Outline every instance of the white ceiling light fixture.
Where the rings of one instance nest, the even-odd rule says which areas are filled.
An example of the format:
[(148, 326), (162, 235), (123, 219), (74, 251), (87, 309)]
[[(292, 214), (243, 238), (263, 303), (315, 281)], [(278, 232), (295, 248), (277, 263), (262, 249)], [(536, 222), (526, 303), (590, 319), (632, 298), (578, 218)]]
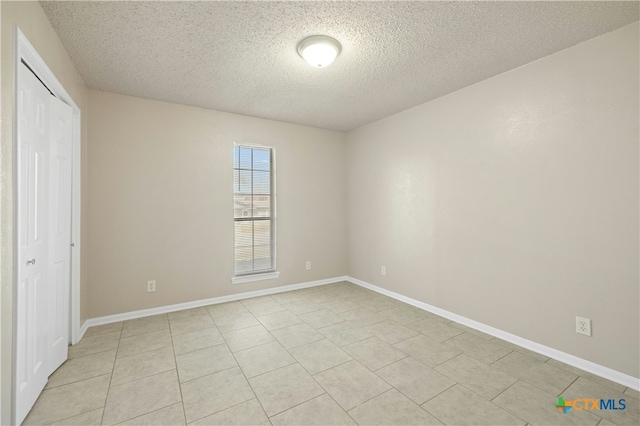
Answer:
[(298, 53), (311, 65), (315, 67), (322, 68), (331, 64), (341, 51), (341, 46), (338, 41), (330, 37), (321, 35), (309, 37), (301, 41), (298, 46)]

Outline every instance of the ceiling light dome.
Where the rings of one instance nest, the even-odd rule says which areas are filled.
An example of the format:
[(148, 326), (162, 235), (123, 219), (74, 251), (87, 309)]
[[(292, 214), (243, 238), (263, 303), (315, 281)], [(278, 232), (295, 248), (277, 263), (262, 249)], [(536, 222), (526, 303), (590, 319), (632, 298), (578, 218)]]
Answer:
[(331, 64), (341, 51), (341, 44), (336, 40), (327, 36), (318, 35), (309, 37), (301, 41), (298, 46), (298, 53), (311, 65), (315, 67), (322, 68)]

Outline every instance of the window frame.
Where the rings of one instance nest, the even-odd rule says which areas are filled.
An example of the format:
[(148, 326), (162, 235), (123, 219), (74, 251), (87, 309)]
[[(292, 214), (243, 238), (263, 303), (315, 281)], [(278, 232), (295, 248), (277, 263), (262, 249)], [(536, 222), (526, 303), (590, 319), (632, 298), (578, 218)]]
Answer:
[[(234, 158), (236, 148), (269, 150), (270, 154), (270, 190), (269, 194), (270, 200), (270, 215), (267, 217), (242, 217), (236, 218), (235, 205), (235, 176), (233, 179), (233, 190), (232, 194), (234, 201), (233, 221), (234, 225), (233, 238), (234, 242), (233, 265), (233, 272), (232, 283), (237, 284), (247, 282), (278, 278), (280, 273), (277, 271), (276, 228), (276, 155), (275, 147), (260, 144), (244, 143), (234, 142), (233, 146), (232, 169), (235, 175), (236, 168)], [(246, 272), (238, 274), (236, 271), (236, 239), (235, 224), (238, 222), (254, 222), (257, 220), (271, 220), (270, 239), (270, 243), (272, 264), (270, 269)], [(252, 188), (252, 204), (255, 196)]]

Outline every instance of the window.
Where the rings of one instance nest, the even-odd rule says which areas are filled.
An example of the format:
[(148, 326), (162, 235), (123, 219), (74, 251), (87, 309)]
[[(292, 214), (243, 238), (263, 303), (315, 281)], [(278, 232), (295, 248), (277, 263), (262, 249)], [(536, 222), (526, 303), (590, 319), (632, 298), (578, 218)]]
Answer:
[(269, 273), (275, 271), (275, 258), (274, 231), (275, 227), (273, 178), (273, 150), (267, 147), (235, 145), (234, 150), (234, 272), (236, 277), (248, 277), (252, 275)]

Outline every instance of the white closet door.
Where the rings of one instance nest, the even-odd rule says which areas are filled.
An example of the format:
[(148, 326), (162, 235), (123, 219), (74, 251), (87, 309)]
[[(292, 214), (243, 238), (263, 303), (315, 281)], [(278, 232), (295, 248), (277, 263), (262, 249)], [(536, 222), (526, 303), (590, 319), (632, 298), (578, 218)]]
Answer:
[(49, 245), (47, 228), (49, 224), (47, 213), (48, 204), (49, 142), (49, 102), (50, 93), (24, 65), (20, 63), (19, 72), (19, 84), (17, 95), (18, 202), (18, 275), (16, 315), (17, 319), (16, 354), (16, 422), (20, 424), (45, 386), (49, 373), (47, 355), (45, 304), (47, 300), (48, 260)]
[(69, 294), (71, 249), (71, 194), (72, 172), (72, 108), (55, 97), (50, 96), (50, 124), (49, 201), (48, 211), (49, 221), (49, 271), (47, 313), (47, 340), (49, 355), (48, 375), (52, 373), (67, 359), (68, 349)]

